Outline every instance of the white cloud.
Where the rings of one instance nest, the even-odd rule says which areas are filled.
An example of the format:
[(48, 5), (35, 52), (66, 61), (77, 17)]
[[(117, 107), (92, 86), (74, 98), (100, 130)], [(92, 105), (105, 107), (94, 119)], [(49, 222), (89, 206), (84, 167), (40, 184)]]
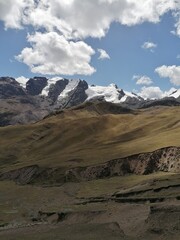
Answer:
[(170, 90), (166, 91), (162, 91), (159, 87), (155, 86), (147, 87), (143, 86), (145, 87), (142, 87), (140, 92), (138, 93), (137, 91), (137, 94), (145, 99), (160, 99), (166, 97), (170, 97), (173, 95), (171, 94), (175, 92), (176, 91), (180, 91), (175, 88), (171, 88)]
[(164, 97), (164, 93), (163, 92), (160, 88), (156, 86), (146, 87), (145, 86), (141, 88), (141, 92), (138, 93), (138, 95), (145, 99), (159, 99), (163, 97)]
[(23, 20), (27, 15), (28, 13), (28, 9), (32, 9), (34, 6), (34, 1), (32, 0), (0, 0), (0, 20), (4, 22), (5, 26), (5, 28), (14, 28), (18, 29), (22, 28), (22, 24)]
[(149, 85), (153, 83), (153, 81), (151, 80), (152, 79), (147, 76), (142, 76), (134, 75), (133, 78), (133, 80), (136, 80), (136, 84), (139, 85)]
[(24, 24), (30, 24), (37, 28), (46, 28), (47, 31), (60, 31), (64, 36), (74, 38), (85, 38), (89, 36), (94, 37), (101, 37), (105, 36), (106, 32), (109, 28), (111, 23), (116, 21), (122, 24), (130, 26), (145, 22), (151, 22), (155, 23), (159, 22), (161, 16), (170, 10), (176, 9), (179, 5), (176, 0), (135, 0), (69, 0), (16, 0), (0, 0), (0, 9), (2, 9), (0, 16), (3, 15), (0, 19), (4, 21), (7, 27), (19, 27), (21, 23)]
[(16, 78), (16, 81), (19, 82), (20, 85), (24, 88), (26, 88), (26, 84), (29, 79), (30, 78), (27, 78), (23, 76)]
[(144, 42), (144, 43), (141, 47), (144, 49), (148, 49), (152, 52), (154, 52), (154, 50), (157, 46), (158, 45), (152, 42)]
[(37, 32), (33, 35), (28, 35), (28, 41), (32, 47), (30, 48), (24, 48), (20, 54), (16, 58), (24, 63), (28, 65), (33, 73), (37, 73), (53, 75), (71, 75), (78, 74), (89, 75), (95, 72), (95, 70), (90, 64), (91, 56), (95, 53), (93, 49), (84, 42), (80, 41), (75, 42), (73, 41), (67, 41), (64, 36), (60, 35), (55, 32), (43, 33)]
[[(115, 21), (125, 25), (131, 26), (147, 21), (156, 23), (160, 21), (160, 17), (166, 12), (176, 7), (176, 1), (174, 0), (169, 1), (169, 0), (124, 0), (79, 0), (42, 0), (38, 6), (32, 13), (29, 18), (29, 22), (33, 22), (34, 25), (44, 26), (48, 28), (54, 28), (58, 29), (68, 36), (79, 38), (85, 38), (89, 36), (94, 37), (103, 37), (106, 33), (109, 28), (111, 23)], [(38, 17), (41, 11), (41, 17)], [(44, 17), (42, 16), (45, 11)]]
[[(127, 0), (37, 0), (0, 0), (0, 18), (4, 23), (6, 28), (21, 28), (24, 26), (29, 26), (33, 27), (35, 31), (40, 31), (43, 29), (44, 34), (37, 33), (32, 36), (28, 37), (28, 41), (32, 44), (32, 48), (24, 48), (18, 58), (30, 67), (32, 72), (50, 74), (74, 74), (76, 73), (86, 75), (91, 74), (96, 70), (90, 64), (91, 57), (94, 52), (92, 48), (82, 41), (76, 41), (91, 37), (100, 38), (105, 36), (112, 22), (118, 22), (124, 25), (131, 26), (145, 22), (149, 22), (156, 23), (160, 21), (162, 16), (170, 10), (178, 12), (180, 8), (180, 0)], [(180, 22), (178, 25), (178, 15), (176, 14), (177, 21), (176, 26), (180, 36)], [(54, 41), (56, 46), (53, 45), (50, 35), (55, 35)], [(41, 35), (42, 39), (42, 43), (36, 40)], [(154, 49), (152, 45), (149, 49)]]
[(162, 66), (161, 66), (155, 69), (155, 72), (159, 74), (160, 77), (165, 78), (169, 78), (171, 83), (177, 86), (180, 86), (180, 66), (175, 66), (177, 65), (168, 66), (164, 65)]
[[(171, 33), (180, 37), (180, 11), (175, 11), (174, 13), (173, 11), (173, 15), (176, 21), (176, 23), (174, 25), (175, 29), (171, 31)], [(178, 1), (179, 7), (178, 5), (179, 9), (178, 10), (180, 9), (180, 1)]]
[(100, 60), (106, 59), (110, 59), (110, 57), (106, 51), (102, 49), (98, 49), (99, 54), (100, 54), (98, 59), (102, 59)]

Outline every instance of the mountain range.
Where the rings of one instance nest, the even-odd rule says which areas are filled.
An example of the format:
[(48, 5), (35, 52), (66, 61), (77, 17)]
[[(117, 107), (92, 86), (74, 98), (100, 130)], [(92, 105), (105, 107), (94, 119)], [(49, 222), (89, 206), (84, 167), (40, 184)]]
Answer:
[(161, 240), (179, 239), (180, 227), (180, 206), (179, 202), (180, 176), (180, 90), (176, 91), (162, 99), (144, 99), (136, 94), (127, 92), (112, 84), (108, 86), (101, 86), (89, 85), (85, 80), (49, 79), (42, 77), (35, 77), (28, 80), (26, 84), (9, 77), (1, 77), (0, 82), (0, 239), (19, 240), (29, 239), (44, 240), (54, 239), (81, 240), (100, 239), (111, 240)]
[(55, 111), (76, 106), (85, 102), (104, 101), (114, 103), (127, 108), (134, 109), (145, 108), (159, 105), (172, 106), (176, 106), (180, 105), (180, 88), (165, 97), (161, 99), (145, 99), (137, 95), (137, 94), (125, 91), (114, 84), (107, 86), (88, 85), (88, 84), (85, 80), (58, 78), (49, 79), (45, 77), (38, 77), (30, 78), (26, 83), (26, 84), (11, 77), (0, 77), (0, 126), (31, 123), (40, 120), (49, 114)]
[[(0, 234), (0, 239), (19, 240), (29, 239), (45, 240), (56, 239), (79, 240), (108, 239), (117, 240), (161, 240), (179, 239), (180, 225), (180, 207), (179, 202), (180, 174), (180, 108), (176, 106), (156, 106), (140, 109), (130, 109), (111, 102), (95, 100), (85, 102), (77, 106), (53, 111), (43, 119), (33, 124), (19, 125), (0, 127), (0, 194)], [(16, 93), (20, 98), (15, 97), (14, 101), (22, 100), (27, 90), (17, 87)], [(28, 94), (28, 103), (22, 103), (27, 107), (31, 101), (40, 101), (37, 96)], [(13, 97), (5, 100), (12, 103)]]

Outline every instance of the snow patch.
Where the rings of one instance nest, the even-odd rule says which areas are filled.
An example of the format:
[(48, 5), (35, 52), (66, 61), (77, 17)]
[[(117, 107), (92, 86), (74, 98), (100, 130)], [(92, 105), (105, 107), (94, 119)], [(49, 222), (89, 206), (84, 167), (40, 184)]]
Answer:
[(89, 87), (86, 91), (86, 93), (88, 96), (87, 100), (89, 100), (95, 97), (104, 97), (105, 101), (115, 103), (120, 103), (126, 101), (127, 97), (132, 97), (137, 98), (139, 97), (134, 94), (129, 92), (124, 91), (125, 95), (121, 98), (120, 93), (121, 89), (118, 89), (116, 85), (115, 84), (111, 84), (108, 86), (89, 86)]
[(128, 96), (126, 95), (124, 95), (120, 100), (119, 102), (121, 103), (126, 101)]
[(48, 82), (46, 87), (42, 90), (41, 95), (46, 96), (48, 96), (49, 92), (49, 91), (51, 84), (55, 84), (58, 80), (62, 80), (64, 78), (58, 77), (53, 77), (55, 78), (48, 79)]
[(173, 97), (176, 98), (180, 97), (180, 89), (178, 89), (174, 91), (169, 95), (169, 97)]
[(69, 81), (69, 82), (66, 86), (65, 88), (61, 93), (58, 98), (58, 100), (59, 100), (68, 96), (68, 93), (75, 89), (78, 85), (80, 81), (81, 80), (72, 79), (70, 80)]
[(100, 97), (104, 96), (104, 99), (108, 102), (118, 103), (119, 101), (119, 92), (115, 84), (111, 84), (108, 86), (89, 86), (89, 87), (86, 91), (87, 96), (88, 96), (87, 100), (89, 100), (95, 97)]

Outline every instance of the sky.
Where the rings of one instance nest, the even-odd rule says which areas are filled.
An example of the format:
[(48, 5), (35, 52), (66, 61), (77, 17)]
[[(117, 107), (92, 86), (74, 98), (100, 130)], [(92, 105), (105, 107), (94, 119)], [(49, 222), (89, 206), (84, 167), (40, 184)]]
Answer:
[(0, 0), (0, 76), (10, 76), (22, 81), (26, 82), (28, 78), (36, 76), (45, 76), (49, 78), (57, 77), (78, 78), (86, 80), (89, 84), (104, 85), (108, 85), (114, 82), (120, 88), (137, 93), (144, 97), (161, 97), (167, 92), (172, 92), (180, 87), (180, 0), (64, 0)]

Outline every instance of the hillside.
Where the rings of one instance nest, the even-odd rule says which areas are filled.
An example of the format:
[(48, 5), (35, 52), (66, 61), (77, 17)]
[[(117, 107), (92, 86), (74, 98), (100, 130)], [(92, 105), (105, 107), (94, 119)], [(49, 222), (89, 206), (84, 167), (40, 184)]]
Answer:
[[(6, 204), (0, 205), (0, 235), (1, 239), (28, 239), (50, 239), (50, 236), (57, 240), (59, 235), (65, 239), (98, 239), (101, 235), (105, 239), (133, 239), (171, 239), (178, 236), (180, 231), (179, 214), (180, 133), (180, 108), (163, 106), (137, 110), (130, 110), (116, 104), (95, 101), (86, 103), (69, 109), (58, 111), (35, 124), (19, 126), (11, 126), (0, 128), (0, 188), (1, 194), (0, 201)], [(163, 218), (171, 218), (171, 225), (166, 225)]]
[[(0, 129), (0, 145), (1, 169), (4, 171), (10, 168), (16, 168), (36, 164), (43, 166), (68, 166), (89, 165), (104, 162), (116, 158), (118, 158), (142, 152), (149, 152), (163, 147), (174, 146), (179, 146), (179, 133), (180, 126), (179, 121), (180, 111), (180, 107), (160, 107), (126, 112), (122, 114), (116, 110), (118, 114), (114, 114), (113, 108), (111, 108), (112, 114), (108, 109), (109, 104), (106, 105), (106, 109), (101, 103), (92, 107), (78, 108), (63, 111), (47, 118), (33, 125), (5, 127)], [(5, 159), (14, 162), (10, 166), (6, 163)]]

